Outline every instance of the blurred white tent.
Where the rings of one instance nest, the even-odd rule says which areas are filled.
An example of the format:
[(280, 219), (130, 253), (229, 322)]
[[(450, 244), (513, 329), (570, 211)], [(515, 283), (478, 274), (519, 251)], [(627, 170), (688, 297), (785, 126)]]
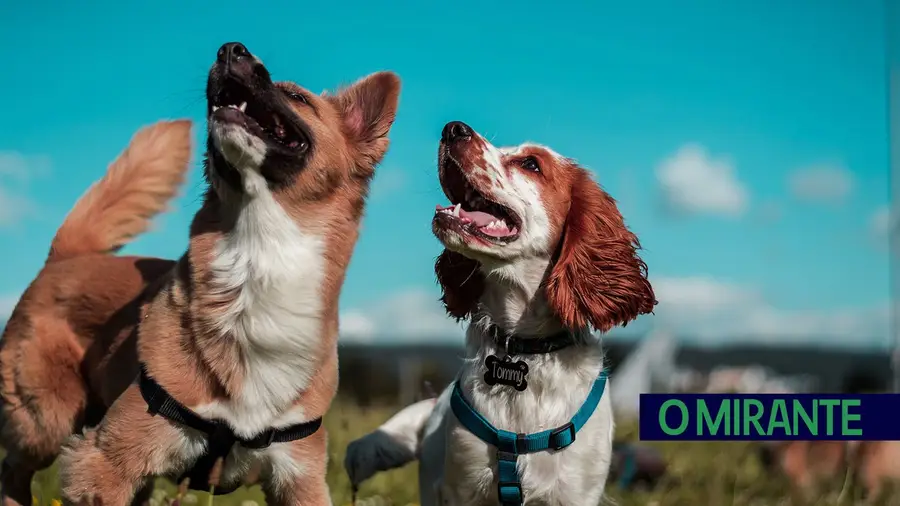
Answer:
[(674, 384), (680, 376), (675, 364), (677, 345), (673, 338), (668, 332), (657, 330), (645, 336), (635, 350), (631, 352), (617, 369), (612, 381), (611, 397), (616, 417), (630, 418), (637, 417), (639, 413), (639, 394), (672, 391)]
[(745, 393), (749, 394), (764, 393), (799, 393), (812, 391), (815, 384), (815, 379), (811, 377), (802, 375), (788, 376), (781, 376), (771, 369), (760, 365), (738, 367), (724, 366), (714, 368), (709, 374), (705, 389), (705, 393)]

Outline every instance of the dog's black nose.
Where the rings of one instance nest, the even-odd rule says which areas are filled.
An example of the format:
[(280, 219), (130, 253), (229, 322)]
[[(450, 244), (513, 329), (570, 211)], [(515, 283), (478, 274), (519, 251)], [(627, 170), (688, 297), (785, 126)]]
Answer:
[(473, 137), (473, 129), (461, 121), (453, 121), (446, 124), (442, 131), (442, 141), (446, 143), (453, 142), (461, 139)]
[(238, 42), (230, 42), (222, 45), (217, 52), (217, 58), (219, 62), (226, 64), (232, 64), (242, 59), (249, 58), (251, 55), (247, 48), (242, 44)]

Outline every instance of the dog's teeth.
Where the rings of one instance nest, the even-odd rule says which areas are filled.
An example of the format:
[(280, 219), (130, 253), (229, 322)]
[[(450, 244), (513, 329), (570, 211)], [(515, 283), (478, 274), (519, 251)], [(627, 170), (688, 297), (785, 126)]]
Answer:
[(242, 112), (246, 112), (247, 102), (242, 102), (238, 107), (238, 109)]
[(460, 212), (461, 208), (461, 204), (456, 204), (456, 205), (453, 210), (453, 214), (455, 217), (459, 217)]
[(212, 111), (215, 112), (219, 109), (220, 109), (220, 106), (215, 106), (215, 104), (212, 108)]
[(487, 229), (493, 229), (498, 230), (509, 229), (505, 222), (506, 221), (501, 219), (499, 220), (494, 220), (489, 223), (482, 228)]

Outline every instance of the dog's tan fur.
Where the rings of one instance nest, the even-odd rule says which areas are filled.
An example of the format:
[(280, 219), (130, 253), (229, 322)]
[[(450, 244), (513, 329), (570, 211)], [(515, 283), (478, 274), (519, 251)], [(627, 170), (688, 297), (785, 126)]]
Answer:
[[(183, 460), (184, 449), (195, 443), (200, 435), (158, 416), (151, 416), (135, 382), (140, 358), (150, 373), (175, 399), (187, 407), (229, 402), (239, 396), (246, 375), (245, 348), (216, 329), (215, 320), (239, 295), (240, 287), (225, 293), (216, 285), (210, 266), (218, 243), (234, 229), (237, 217), (232, 191), (207, 168), (212, 183), (191, 225), (188, 251), (176, 262), (105, 255), (141, 230), (138, 218), (159, 209), (170, 195), (142, 182), (146, 198), (125, 198), (129, 193), (115, 190), (115, 183), (100, 184), (78, 203), (57, 238), (51, 258), (65, 259), (48, 263), (15, 310), (2, 343), (4, 446), (12, 450), (5, 467), (3, 487), (7, 504), (27, 504), (31, 497), (27, 490), (33, 472), (51, 463), (65, 437), (83, 427), (85, 413), (105, 413), (100, 425), (76, 436), (63, 452), (60, 464), (64, 499), (69, 503), (100, 500), (105, 506), (123, 505), (145, 493), (151, 476), (175, 476), (191, 463)], [(334, 95), (316, 96), (288, 82), (277, 86), (304, 92), (311, 106), (290, 106), (309, 128), (318, 145), (291, 184), (272, 193), (277, 204), (296, 223), (325, 239), (320, 338), (310, 383), (284, 411), (300, 410), (306, 421), (323, 416), (337, 389), (338, 296), (356, 239), (370, 180), (388, 145), (387, 135), (396, 113), (400, 80), (392, 73), (377, 73)], [(260, 476), (269, 504), (331, 504), (325, 478), (327, 455), (324, 428), (307, 438), (269, 448), (268, 461), (261, 456), (236, 460), (238, 467), (224, 470), (232, 479), (247, 473), (246, 462), (270, 465)], [(73, 239), (100, 223), (117, 225), (98, 228), (96, 243), (83, 243)], [(184, 159), (169, 161), (183, 173), (190, 149), (184, 127), (184, 150)], [(141, 167), (132, 161), (128, 181), (146, 180)], [(295, 472), (278, 474), (274, 459)], [(104, 180), (121, 180), (112, 169)], [(156, 207), (146, 204), (151, 197), (160, 203)]]
[(149, 258), (120, 257), (109, 255), (148, 227), (153, 216), (162, 211), (178, 190), (189, 167), (191, 152), (191, 125), (188, 121), (160, 122), (137, 133), (127, 148), (110, 167), (107, 173), (76, 204), (53, 239), (51, 251), (44, 268), (23, 295), (12, 314), (0, 341), (0, 427), (0, 446), (7, 450), (1, 478), (4, 504), (29, 504), (31, 500), (30, 483), (34, 472), (53, 463), (64, 440), (83, 425), (90, 411), (102, 410), (103, 399), (111, 400), (134, 378), (136, 362), (134, 340), (126, 339), (136, 322), (137, 308), (135, 300), (149, 283), (171, 269), (172, 261)]

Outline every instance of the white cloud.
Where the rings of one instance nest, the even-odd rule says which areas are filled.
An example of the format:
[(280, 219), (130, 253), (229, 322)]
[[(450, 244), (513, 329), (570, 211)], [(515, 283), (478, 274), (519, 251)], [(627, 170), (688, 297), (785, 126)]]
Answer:
[(372, 183), (371, 191), (371, 195), (373, 199), (381, 198), (400, 190), (406, 185), (406, 177), (403, 171), (396, 169), (377, 169), (376, 174)]
[(892, 214), (889, 206), (883, 206), (883, 207), (875, 211), (871, 217), (870, 224), (870, 228), (873, 235), (877, 238), (882, 239), (887, 237), (898, 225), (896, 213)]
[(661, 304), (665, 302), (668, 306), (676, 306), (695, 314), (700, 313), (710, 313), (744, 304), (757, 304), (760, 298), (757, 293), (738, 286), (720, 282), (710, 278), (698, 276), (694, 277), (672, 278), (659, 278), (652, 280), (654, 291)]
[[(842, 346), (882, 346), (888, 343), (890, 324), (890, 307), (887, 302), (878, 306), (829, 310), (787, 310), (771, 304), (758, 289), (703, 276), (654, 278), (652, 282), (659, 303), (653, 316), (631, 324), (625, 329), (617, 329), (616, 334), (632, 335), (636, 330), (640, 335), (654, 328), (672, 333), (681, 339), (711, 344), (723, 344), (748, 341), (773, 344), (822, 344)], [(419, 289), (408, 289), (396, 293), (368, 306), (343, 312), (340, 318), (341, 340), (347, 342), (426, 342), (437, 339), (462, 344), (464, 327), (446, 316), (435, 292)]]
[(842, 166), (822, 164), (795, 170), (789, 175), (788, 184), (793, 195), (799, 199), (814, 202), (841, 202), (847, 198), (853, 190), (855, 182), (852, 173)]
[(0, 228), (18, 223), (24, 218), (32, 214), (35, 209), (34, 203), (26, 197), (14, 194), (0, 183)]
[(378, 330), (374, 321), (369, 316), (362, 312), (354, 310), (340, 314), (340, 331), (341, 337), (349, 340), (368, 343), (372, 341)]
[(50, 169), (50, 158), (44, 155), (27, 155), (14, 151), (6, 151), (0, 150), (0, 177), (12, 178), (19, 180), (27, 180), (37, 176), (45, 175)]
[(737, 178), (733, 164), (729, 160), (722, 158), (714, 159), (703, 146), (696, 144), (686, 144), (658, 166), (656, 173), (665, 202), (670, 209), (679, 212), (694, 214), (706, 213), (736, 216), (742, 215), (747, 208), (749, 199), (748, 192)]
[(50, 168), (50, 161), (48, 157), (40, 155), (34, 156), (24, 155), (14, 151), (0, 151), (0, 227), (16, 224), (33, 213), (36, 207), (32, 200), (25, 196), (25, 188), (29, 180), (46, 174)]
[(876, 248), (883, 250), (890, 248), (892, 254), (900, 253), (900, 234), (897, 233), (900, 226), (900, 214), (896, 211), (891, 209), (890, 205), (885, 205), (872, 213), (869, 219), (868, 230), (870, 239)]
[(752, 339), (757, 342), (761, 341), (799, 343), (825, 342), (829, 344), (862, 345), (883, 345), (888, 343), (890, 310), (888, 302), (874, 307), (850, 308), (831, 310), (787, 310), (779, 308), (766, 301), (760, 292), (752, 287), (725, 282), (707, 277), (667, 277), (652, 280), (659, 302), (654, 319), (656, 326), (669, 330), (680, 336), (713, 343), (724, 343), (741, 339)]
[(343, 341), (370, 342), (376, 339), (387, 341), (425, 341), (431, 339), (458, 339), (462, 342), (463, 326), (447, 316), (440, 302), (438, 293), (417, 288), (413, 288), (394, 293), (366, 307), (353, 309), (340, 314), (340, 333)]

